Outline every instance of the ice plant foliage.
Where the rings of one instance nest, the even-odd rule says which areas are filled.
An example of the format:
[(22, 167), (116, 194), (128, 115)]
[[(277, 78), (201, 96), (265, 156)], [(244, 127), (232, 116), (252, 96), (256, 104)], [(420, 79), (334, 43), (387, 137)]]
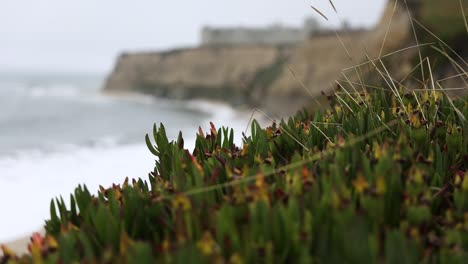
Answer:
[[(51, 202), (50, 219), (45, 222), (46, 236), (33, 235), (29, 247), (30, 255), (19, 256), (3, 245), (4, 256), (0, 263), (32, 262), (43, 263), (99, 262), (166, 263), (309, 263), (313, 262), (356, 263), (408, 263), (423, 262), (434, 263), (461, 262), (468, 257), (468, 125), (462, 119), (468, 115), (467, 100), (452, 100), (440, 93), (427, 92), (417, 93), (399, 91), (401, 98), (395, 98), (394, 92), (381, 90), (370, 93), (355, 94), (354, 98), (329, 96), (331, 108), (313, 114), (303, 111), (292, 117), (263, 129), (254, 120), (249, 137), (244, 136), (242, 147), (233, 143), (234, 131), (210, 125), (208, 132), (199, 131), (193, 152), (185, 149), (182, 135), (175, 141), (168, 141), (163, 124), (155, 126), (151, 137), (145, 137), (150, 152), (157, 157), (154, 170), (146, 180), (135, 179), (107, 188), (101, 187), (97, 195), (92, 195), (85, 186), (79, 186), (70, 197), (70, 207), (60, 198)], [(364, 102), (367, 107), (353, 103), (358, 100)]]

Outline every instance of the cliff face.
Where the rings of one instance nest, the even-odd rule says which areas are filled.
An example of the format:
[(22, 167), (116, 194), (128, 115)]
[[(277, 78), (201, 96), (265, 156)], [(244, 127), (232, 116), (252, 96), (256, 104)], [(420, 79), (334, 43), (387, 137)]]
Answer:
[[(341, 32), (337, 35), (333, 32), (315, 36), (295, 47), (255, 46), (239, 46), (207, 47), (179, 50), (169, 52), (124, 54), (119, 59), (113, 73), (109, 76), (105, 89), (107, 91), (137, 91), (165, 97), (186, 99), (191, 98), (201, 98), (222, 100), (236, 104), (242, 103), (263, 108), (273, 113), (288, 115), (311, 103), (315, 96), (336, 86), (335, 80), (348, 78), (356, 81), (354, 69), (343, 71), (343, 69), (359, 64), (368, 57), (374, 58), (392, 51), (411, 45), (412, 33), (409, 17), (404, 5), (395, 5), (393, 0), (389, 0), (388, 6), (384, 11), (381, 20), (372, 31)], [(400, 70), (408, 70), (412, 68), (410, 59), (396, 62)], [(421, 1), (408, 1), (413, 13), (419, 13)], [(402, 58), (414, 56), (417, 50), (413, 49), (402, 55), (397, 55)], [(386, 42), (381, 46), (386, 35)], [(432, 0), (426, 3), (438, 2)]]
[(234, 103), (243, 101), (249, 98), (249, 91), (258, 80), (258, 76), (267, 71), (274, 65), (283, 62), (291, 52), (291, 48), (267, 46), (249, 46), (229, 47), (205, 47), (157, 53), (147, 53), (123, 54), (119, 59), (113, 73), (109, 77), (105, 87), (106, 91), (122, 92), (134, 90), (164, 97), (183, 99), (194, 98), (204, 98), (226, 100)]

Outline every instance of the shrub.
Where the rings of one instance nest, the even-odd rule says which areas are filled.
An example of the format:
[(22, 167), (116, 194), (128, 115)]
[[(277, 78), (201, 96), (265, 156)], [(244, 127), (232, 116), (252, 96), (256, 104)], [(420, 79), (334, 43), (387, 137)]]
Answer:
[(430, 263), (461, 262), (468, 257), (468, 128), (465, 119), (468, 114), (467, 100), (452, 100), (439, 91), (408, 92), (384, 89), (341, 97), (330, 96), (330, 109), (310, 114), (304, 110), (295, 116), (262, 129), (256, 121), (252, 123), (250, 136), (244, 136), (242, 147), (233, 143), (234, 131), (227, 128), (216, 129), (212, 123), (207, 134), (200, 129), (192, 154), (185, 149), (182, 134), (174, 141), (168, 141), (163, 124), (154, 127), (153, 136), (146, 136), (147, 147), (156, 157), (156, 165), (147, 180), (133, 179), (106, 189), (101, 187), (97, 195), (92, 195), (85, 186), (79, 186), (70, 197), (70, 207), (60, 198), (51, 202), (50, 217), (45, 226), (46, 237), (35, 234), (30, 245), (31, 254), (19, 257), (5, 248), (2, 262), (77, 262), (196, 263), (308, 263), (312, 262), (357, 263), (404, 263), (425, 262)]

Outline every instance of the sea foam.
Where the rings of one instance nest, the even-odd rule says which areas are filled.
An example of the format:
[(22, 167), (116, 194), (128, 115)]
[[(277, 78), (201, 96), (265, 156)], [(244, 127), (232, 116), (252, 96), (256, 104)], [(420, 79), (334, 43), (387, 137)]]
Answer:
[(113, 183), (121, 183), (126, 177), (147, 179), (148, 173), (154, 169), (154, 158), (142, 143), (141, 145), (124, 145), (116, 147), (78, 148), (73, 151), (62, 153), (53, 153), (45, 155), (24, 155), (13, 158), (0, 158), (0, 199), (2, 206), (2, 217), (0, 221), (0, 242), (10, 240), (37, 230), (44, 224), (44, 220), (49, 218), (49, 206), (52, 198), (62, 196), (68, 202), (69, 196), (79, 184), (85, 184), (90, 191), (94, 193), (98, 190), (99, 185), (109, 186)]

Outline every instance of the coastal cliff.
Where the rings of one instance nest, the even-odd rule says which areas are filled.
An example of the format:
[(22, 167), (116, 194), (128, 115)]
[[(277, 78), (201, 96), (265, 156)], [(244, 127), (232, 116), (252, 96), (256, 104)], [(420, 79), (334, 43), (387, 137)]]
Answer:
[[(244, 104), (265, 109), (271, 113), (289, 115), (308, 104), (323, 91), (328, 91), (337, 85), (334, 80), (346, 78), (357, 80), (352, 76), (355, 71), (350, 73), (342, 70), (358, 64), (370, 58), (376, 58), (389, 52), (412, 45), (414, 40), (409, 16), (403, 4), (396, 5), (393, 0), (389, 1), (378, 24), (371, 30), (366, 31), (362, 30), (337, 32), (324, 32), (316, 34), (299, 44), (287, 46), (263, 45), (237, 45), (211, 46), (162, 52), (125, 54), (121, 55), (114, 70), (107, 80), (105, 92), (121, 92), (136, 91), (163, 97), (182, 99), (199, 98), (221, 100), (237, 105)], [(408, 51), (394, 63), (400, 71), (410, 70), (414, 62), (410, 58), (415, 56), (417, 48)], [(419, 1), (408, 1), (414, 14), (425, 12)], [(424, 8), (439, 2), (430, 0), (425, 2)]]
[[(248, 99), (252, 87), (261, 83), (268, 85), (270, 80), (266, 77), (270, 71), (272, 76), (275, 75), (275, 65), (281, 65), (290, 55), (292, 49), (287, 47), (263, 46), (227, 46), (225, 47), (205, 47), (177, 50), (165, 52), (125, 54), (121, 55), (113, 72), (108, 79), (105, 87), (105, 91), (122, 92), (134, 90), (163, 97), (182, 99), (199, 98), (204, 98), (224, 100), (228, 98), (231, 103), (242, 102)], [(260, 77), (265, 74), (265, 78)]]

